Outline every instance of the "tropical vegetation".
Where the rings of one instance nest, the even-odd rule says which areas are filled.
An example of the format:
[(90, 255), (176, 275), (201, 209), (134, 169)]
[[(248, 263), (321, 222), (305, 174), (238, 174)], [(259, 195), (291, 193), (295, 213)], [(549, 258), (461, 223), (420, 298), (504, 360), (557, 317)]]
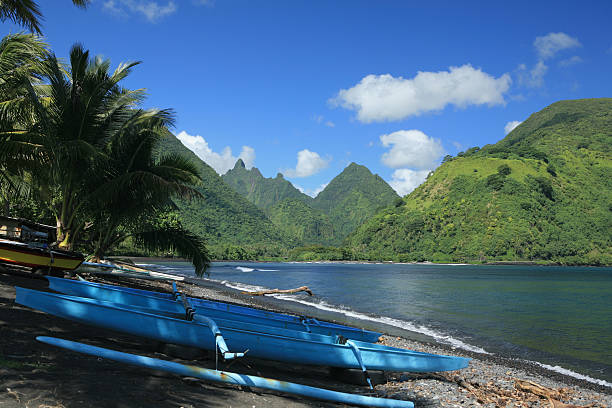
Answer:
[(257, 168), (247, 169), (239, 158), (234, 168), (222, 176), (223, 180), (238, 192), (262, 210), (275, 225), (279, 229), (302, 245), (318, 245), (329, 246), (340, 245), (346, 236), (364, 221), (400, 197), (379, 175), (374, 175), (364, 166), (352, 163), (337, 176), (314, 198), (301, 192), (279, 174), (274, 178), (264, 178)]
[(462, 262), (509, 261), (544, 261), (568, 264), (612, 264), (612, 121), (612, 98), (558, 102), (531, 116), (498, 143), (468, 150), (449, 158), (419, 187), (393, 206), (381, 211), (355, 231), (347, 240), (347, 244), (360, 259), (407, 261)]
[(226, 184), (221, 177), (209, 166), (188, 149), (174, 135), (168, 135), (161, 141), (160, 150), (168, 154), (182, 155), (194, 163), (202, 180), (196, 188), (203, 198), (185, 200), (178, 198), (174, 200), (179, 209), (177, 215), (183, 225), (191, 231), (206, 240), (212, 257), (216, 259), (242, 260), (247, 259), (281, 259), (286, 253), (287, 249), (297, 244), (295, 238), (287, 235), (280, 230), (269, 220), (264, 212)]
[[(28, 29), (30, 31), (39, 35), (42, 35), (41, 26), (42, 14), (38, 5), (34, 0), (0, 0), (0, 21), (4, 21), (9, 20)], [(85, 8), (90, 2), (90, 0), (72, 0), (73, 4), (78, 7)]]
[(94, 257), (101, 257), (114, 246), (128, 237), (147, 248), (172, 250), (192, 260), (199, 274), (204, 272), (210, 260), (202, 239), (184, 229), (180, 223), (153, 222), (157, 218), (164, 218), (164, 212), (173, 209), (172, 195), (189, 198), (199, 194), (192, 186), (199, 182), (198, 170), (186, 158), (175, 155), (158, 155), (155, 149), (174, 121), (171, 110), (148, 110), (141, 107), (145, 94), (143, 89), (131, 90), (122, 87), (121, 83), (138, 63), (121, 64), (111, 73), (109, 60), (90, 57), (89, 52), (77, 44), (71, 48), (68, 66), (62, 64), (36, 35), (18, 34), (6, 36), (0, 44), (0, 172), (2, 176), (0, 189), (5, 193), (5, 213), (23, 216), (22, 207), (34, 207), (29, 213), (57, 225), (57, 245), (62, 248), (91, 247)]

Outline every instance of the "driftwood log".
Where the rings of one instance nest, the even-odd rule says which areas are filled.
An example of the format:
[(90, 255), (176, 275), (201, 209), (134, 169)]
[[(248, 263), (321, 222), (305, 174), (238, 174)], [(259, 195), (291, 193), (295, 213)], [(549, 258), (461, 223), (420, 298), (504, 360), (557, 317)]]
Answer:
[(502, 389), (491, 381), (487, 383), (479, 383), (470, 381), (458, 375), (454, 375), (447, 373), (437, 374), (430, 373), (426, 374), (411, 374), (411, 377), (415, 379), (430, 378), (447, 382), (453, 382), (470, 393), (476, 399), (478, 403), (484, 405), (489, 404), (493, 404), (497, 407), (505, 407), (509, 405), (517, 407), (525, 407), (540, 403), (540, 406), (548, 405), (549, 408), (583, 408), (606, 407), (600, 403), (594, 402), (587, 405), (575, 405), (562, 402), (571, 398), (572, 391), (567, 388), (548, 388), (534, 382), (512, 378), (514, 385), (512, 390)]
[(259, 291), (252, 292), (244, 291), (240, 293), (255, 296), (260, 296), (270, 294), (290, 294), (299, 292), (303, 291), (307, 293), (310, 297), (314, 294), (312, 292), (307, 286), (298, 287), (298, 288), (283, 290), (275, 289)]

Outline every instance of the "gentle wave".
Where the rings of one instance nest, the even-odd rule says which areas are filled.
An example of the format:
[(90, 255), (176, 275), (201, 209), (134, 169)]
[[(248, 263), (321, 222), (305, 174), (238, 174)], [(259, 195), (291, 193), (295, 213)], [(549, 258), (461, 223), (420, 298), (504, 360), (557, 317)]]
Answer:
[(553, 366), (537, 362), (538, 361), (532, 361), (526, 360), (529, 362), (551, 371), (582, 380), (589, 382), (607, 387), (612, 388), (612, 384), (604, 380), (597, 379), (592, 377), (577, 373), (559, 366)]
[(468, 344), (452, 337), (435, 331), (425, 326), (418, 326), (410, 322), (405, 321), (384, 316), (380, 317), (371, 316), (348, 309), (328, 304), (323, 301), (315, 303), (287, 296), (280, 295), (275, 297), (285, 300), (289, 300), (323, 310), (335, 312), (343, 314), (348, 317), (380, 323), (429, 336), (442, 343), (448, 344), (454, 347), (483, 354), (492, 354), (481, 348)]
[[(296, 302), (322, 310), (340, 313), (348, 317), (380, 323), (400, 328), (406, 330), (426, 335), (433, 338), (439, 342), (448, 344), (454, 347), (483, 354), (492, 354), (481, 348), (468, 344), (452, 337), (435, 331), (424, 326), (417, 326), (410, 322), (383, 316), (384, 317), (376, 317), (354, 311), (345, 307), (329, 304), (323, 301), (314, 302), (301, 299), (292, 296), (280, 294), (268, 295), (278, 299)], [(230, 288), (245, 291), (259, 291), (269, 289), (265, 287), (234, 282), (224, 281), (219, 282)]]
[(236, 269), (241, 271), (242, 272), (252, 272), (256, 269), (252, 268), (251, 268), (239, 266), (234, 269)]
[(220, 281), (212, 279), (209, 280), (214, 281), (215, 281), (224, 285), (230, 288), (242, 291), (260, 291), (268, 289), (265, 287), (254, 285), (243, 284), (234, 282), (226, 281), (227, 280)]

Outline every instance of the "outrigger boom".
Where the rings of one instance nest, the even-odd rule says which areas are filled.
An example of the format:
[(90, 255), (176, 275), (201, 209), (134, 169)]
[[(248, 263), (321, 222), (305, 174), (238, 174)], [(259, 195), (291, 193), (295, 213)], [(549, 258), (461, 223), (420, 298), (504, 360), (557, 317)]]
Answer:
[(323, 400), (370, 407), (401, 408), (414, 408), (414, 403), (407, 401), (381, 398), (345, 393), (261, 377), (215, 370), (152, 358), (144, 356), (126, 353), (52, 337), (38, 336), (37, 340), (54, 346), (123, 363), (185, 376), (193, 377), (215, 382), (220, 382), (271, 390)]

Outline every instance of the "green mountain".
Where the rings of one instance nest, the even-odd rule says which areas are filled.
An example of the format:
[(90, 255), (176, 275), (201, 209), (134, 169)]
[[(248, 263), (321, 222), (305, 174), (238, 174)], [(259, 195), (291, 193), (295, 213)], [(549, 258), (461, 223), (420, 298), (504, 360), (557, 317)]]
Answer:
[(612, 264), (612, 98), (558, 102), (532, 115), (498, 143), (468, 150), (454, 158), (447, 156), (441, 166), (419, 187), (394, 206), (378, 213), (346, 239), (356, 254), (364, 254), (364, 258), (404, 261), (443, 261), (544, 260), (575, 264)]
[(314, 199), (296, 189), (291, 183), (283, 178), (282, 174), (278, 173), (275, 178), (265, 178), (256, 167), (247, 170), (242, 159), (238, 159), (234, 167), (221, 177), (222, 179), (236, 191), (245, 197), (251, 202), (263, 210), (267, 210), (279, 202), (286, 199), (295, 199), (310, 204)]
[(314, 199), (302, 193), (280, 174), (273, 178), (264, 178), (257, 168), (246, 169), (243, 161), (239, 159), (233, 169), (222, 176), (223, 180), (250, 201), (265, 211), (271, 221), (282, 231), (288, 235), (294, 237), (303, 245), (339, 245), (348, 234), (382, 207), (392, 204), (399, 197), (388, 184), (378, 176), (373, 174), (365, 167), (352, 163), (344, 171), (331, 181), (321, 193)]
[(279, 173), (275, 178), (265, 178), (256, 167), (246, 170), (243, 160), (239, 159), (233, 168), (222, 176), (223, 180), (235, 190), (265, 212), (274, 225), (288, 236), (292, 237), (302, 245), (309, 244), (323, 244), (327, 245), (333, 242), (335, 235), (333, 226), (327, 215), (312, 207), (313, 198), (301, 192), (297, 189)]
[(289, 236), (296, 237), (302, 245), (310, 245), (314, 244), (331, 245), (337, 242), (334, 227), (328, 216), (320, 211), (310, 206), (301, 200), (293, 198), (288, 198), (277, 203), (267, 210), (268, 217), (278, 228)]
[(167, 153), (178, 153), (192, 160), (197, 165), (203, 180), (202, 184), (197, 188), (205, 198), (186, 201), (177, 201), (181, 222), (192, 231), (206, 238), (213, 255), (217, 258), (232, 259), (257, 258), (264, 255), (269, 256), (279, 256), (282, 249), (295, 244), (293, 240), (289, 238), (272, 223), (261, 210), (227, 185), (215, 171), (188, 149), (175, 137), (170, 134), (163, 142), (160, 148)]
[(339, 243), (356, 228), (382, 208), (393, 204), (399, 197), (395, 191), (378, 175), (374, 175), (364, 166), (352, 162), (320, 192), (313, 202), (313, 207), (328, 215), (335, 229), (335, 243)]

